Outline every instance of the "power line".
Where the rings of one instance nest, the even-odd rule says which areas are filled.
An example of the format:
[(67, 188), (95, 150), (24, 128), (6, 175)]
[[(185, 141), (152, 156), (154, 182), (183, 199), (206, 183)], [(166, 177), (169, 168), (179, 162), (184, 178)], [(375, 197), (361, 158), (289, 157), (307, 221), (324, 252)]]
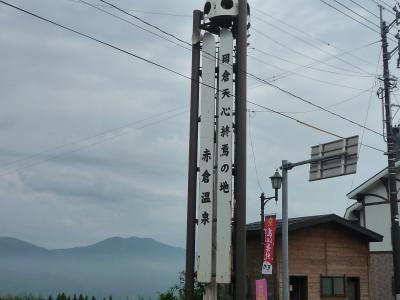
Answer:
[(260, 190), (260, 192), (264, 192), (263, 191), (260, 181), (257, 167), (255, 154), (253, 142), (251, 131), (251, 114), (249, 111), (249, 126), (248, 130), (249, 132), (249, 136), (252, 153), (253, 160), (256, 177), (258, 186)]
[[(118, 135), (117, 135), (89, 144), (64, 153), (51, 156), (49, 158), (36, 162), (30, 164), (24, 165), (15, 169), (6, 171), (7, 172), (0, 173), (0, 177), (3, 177), (11, 173), (17, 172), (21, 170), (39, 165), (47, 162), (61, 159), (69, 156), (72, 154), (97, 145), (105, 142), (111, 140), (115, 139), (128, 133), (122, 133)], [(138, 127), (134, 128), (135, 129), (141, 129), (160, 123), (184, 113), (185, 111), (184, 112), (180, 112), (166, 118)]]
[(13, 5), (2, 0), (0, 2), (8, 6), (25, 13), (41, 20), (52, 24), (56, 26), (64, 29), (86, 38), (114, 49), (118, 51), (126, 54), (147, 63), (175, 74), (182, 77), (182, 76), (188, 79), (192, 79), (190, 77), (182, 74), (170, 68), (140, 56), (109, 43), (96, 38), (89, 35), (81, 32), (53, 21), (49, 19), (45, 18), (21, 8)]
[[(322, 2), (341, 13), (351, 18), (349, 15), (342, 11), (330, 5), (324, 1), (323, 0), (319, 0)], [(346, 8), (355, 14), (361, 17), (362, 18), (364, 18), (352, 10), (348, 8), (344, 5), (336, 0), (333, 0), (333, 1)], [(389, 37), (387, 38), (394, 42), (398, 42), (392, 38)], [(372, 24), (375, 24), (380, 30), (380, 26), (379, 26), (374, 23)], [(396, 37), (396, 35), (392, 34), (390, 34), (394, 37)], [(352, 18), (353, 20), (357, 21), (356, 19)], [(380, 32), (377, 33), (381, 34)], [(395, 13), (394, 15), (396, 16)]]
[(124, 125), (111, 129), (107, 130), (85, 138), (72, 142), (63, 144), (49, 149), (32, 154), (20, 159), (15, 160), (1, 165), (0, 168), (5, 168), (17, 164), (21, 162), (30, 160), (35, 158), (39, 158), (43, 155), (51, 152), (83, 143), (115, 132), (124, 129), (128, 128), (133, 126), (167, 114), (187, 108), (186, 104), (185, 106), (181, 106), (173, 109), (158, 113), (136, 121), (128, 123)]
[(354, 18), (350, 15), (345, 12), (342, 11), (336, 7), (330, 4), (323, 0), (320, 0), (321, 2), (335, 10), (346, 16), (354, 21), (367, 28), (371, 30), (376, 33), (380, 34), (381, 33), (377, 30), (362, 22)]
[[(355, 95), (346, 99), (329, 105), (325, 106), (325, 108), (329, 108), (341, 105), (355, 99), (364, 94), (367, 92), (373, 91), (374, 86), (372, 86), (372, 87), (363, 91), (362, 92)], [(281, 111), (281, 113), (288, 114), (304, 114), (316, 112), (321, 111), (320, 109), (313, 109), (315, 110), (301, 111)], [(251, 111), (254, 112), (266, 112), (264, 111)]]
[[(385, 6), (390, 13), (394, 15), (396, 14), (392, 12), (392, 6), (391, 6), (386, 2), (382, 0), (378, 0), (373, 2), (375, 2), (378, 6)], [(377, 2), (378, 1), (379, 1), (379, 3)]]
[[(91, 6), (91, 7), (101, 11), (116, 18), (128, 23), (136, 27), (149, 33), (157, 36), (165, 40), (185, 49), (189, 51), (191, 51), (191, 49), (180, 44), (170, 40), (162, 36), (142, 27), (125, 19), (118, 16), (98, 7), (95, 6), (97, 5), (94, 5), (83, 0), (69, 0), (72, 1), (76, 2), (78, 1), (87, 5)], [(181, 40), (183, 39), (181, 39), (175, 36), (176, 39)], [(110, 7), (109, 5), (105, 5), (103, 6)], [(150, 24), (150, 23), (146, 21), (146, 24)], [(117, 8), (121, 11), (123, 10), (119, 8)], [(168, 35), (172, 35), (173, 36), (172, 34), (168, 33)], [(163, 33), (166, 30), (162, 30)], [(214, 55), (210, 54), (208, 55), (212, 56)], [(128, 15), (132, 16), (131, 14)], [(151, 26), (153, 26), (152, 23)], [(330, 71), (325, 71), (328, 72)], [(358, 75), (361, 76), (363, 75)]]
[[(191, 51), (191, 48), (185, 46), (181, 44), (171, 40), (167, 38), (166, 37), (154, 32), (147, 29), (128, 20), (121, 17), (105, 10), (100, 7), (97, 6), (84, 0), (69, 0), (77, 3), (79, 2), (91, 7), (102, 12), (120, 20), (129, 24), (139, 29), (158, 37), (171, 43), (177, 46), (185, 49)], [(190, 43), (189, 46), (191, 46)]]
[(380, 28), (380, 26), (376, 24), (376, 23), (363, 16), (355, 11), (344, 4), (336, 0), (333, 0), (334, 2), (348, 10), (362, 19), (375, 26), (378, 28)]
[[(378, 6), (378, 7), (382, 6), (383, 10), (384, 9), (394, 16), (396, 16), (396, 15), (392, 10), (393, 8), (385, 2), (380, 0), (369, 0), (372, 2)], [(377, 2), (378, 1), (380, 2)]]
[[(288, 77), (303, 69), (307, 69), (320, 64), (320, 62), (314, 62), (309, 64), (308, 64), (303, 67), (300, 67), (290, 71), (269, 77), (268, 79), (271, 80), (275, 81), (284, 78)], [(346, 54), (350, 53), (366, 48), (375, 44), (380, 43), (380, 41), (376, 41), (359, 47), (342, 53), (337, 55), (338, 56), (342, 56)], [(329, 58), (325, 60), (328, 61), (332, 59)], [(370, 75), (373, 76), (374, 76), (374, 74)]]
[[(98, 0), (112, 6), (121, 11), (133, 17), (138, 19), (142, 22), (143, 22), (147, 25), (157, 29), (166, 34), (172, 36), (178, 40), (184, 42), (184, 41), (177, 37), (167, 32), (166, 32), (160, 28), (141, 19), (135, 16), (124, 11), (118, 7), (104, 0)], [(338, 114), (334, 113), (322, 108), (321, 106), (315, 106), (343, 119), (348, 121), (355, 125), (359, 126), (363, 126), (362, 125), (351, 120)], [(165, 70), (169, 70), (178, 75), (178, 72), (175, 71), (169, 68), (162, 66)], [(258, 80), (260, 80), (260, 78), (252, 74), (247, 74)], [(381, 134), (373, 130), (368, 128), (367, 130), (374, 132), (381, 135)], [(179, 75), (182, 75), (188, 79), (192, 79), (187, 76), (179, 73)], [(294, 94), (286, 91), (286, 93), (290, 94), (290, 95), (294, 96)], [(261, 79), (261, 81), (266, 83), (268, 81)], [(311, 104), (313, 102), (307, 101), (308, 104)], [(275, 87), (278, 87), (281, 91), (285, 91), (277, 86)], [(301, 99), (303, 98), (296, 96), (296, 98)], [(269, 83), (270, 85), (274, 86), (276, 86), (270, 83)], [(135, 55), (133, 56), (137, 57), (139, 56)], [(156, 63), (152, 62), (153, 65)], [(5, 1), (0, 1), (3, 2)]]
[(378, 19), (380, 19), (380, 18), (376, 13), (372, 12), (368, 9), (364, 7), (364, 6), (353, 0), (348, 0), (365, 11), (374, 16)]
[[(121, 52), (157, 67), (174, 74), (187, 79), (192, 80), (190, 77), (172, 69), (164, 66), (123, 49), (78, 31), (45, 18), (21, 8), (13, 5), (2, 0), (0, 2), (8, 6), (46, 22), (50, 23), (65, 30), (69, 31), (92, 40)], [(248, 74), (253, 78), (279, 90), (282, 92), (287, 94), (304, 102), (316, 107), (333, 115), (337, 117), (347, 121), (352, 124), (358, 126), (382, 136), (383, 135), (369, 128), (363, 126), (349, 119), (338, 114), (328, 110), (301, 97), (296, 95), (295, 94), (256, 76), (252, 74)], [(248, 100), (247, 102), (275, 113), (297, 122), (308, 127), (339, 137), (340, 136), (301, 121), (294, 118), (290, 116), (286, 115), (262, 105), (256, 103)], [(203, 85), (212, 88), (212, 87), (200, 82)], [(241, 99), (237, 99), (237, 101), (241, 101)]]
[[(255, 16), (254, 17), (255, 19), (274, 28), (279, 31), (280, 31), (305, 44), (329, 56), (333, 56), (332, 54), (321, 48), (295, 35), (273, 24)], [(357, 69), (362, 72), (367, 73), (366, 71), (359, 67), (341, 58), (336, 58), (347, 65), (351, 66), (356, 69)]]
[[(253, 7), (253, 11), (254, 10), (261, 14), (281, 23), (294, 30), (301, 33), (306, 36), (323, 44), (326, 46), (333, 48), (340, 51), (341, 52), (345, 52), (347, 51), (343, 49), (336, 46), (332, 43), (324, 39), (322, 39), (313, 35), (308, 32), (290, 24), (281, 19), (277, 18), (272, 15)], [(375, 65), (368, 61), (362, 58), (351, 53), (346, 53), (350, 56), (363, 62), (375, 67)]]
[[(337, 134), (321, 128), (302, 121), (290, 116), (272, 109), (263, 105), (258, 104), (251, 101), (247, 102), (256, 106), (264, 109), (272, 113), (274, 113), (286, 118), (290, 119), (302, 125), (332, 136), (339, 138), (345, 138), (342, 136)], [(383, 153), (385, 153), (385, 151), (375, 147), (365, 144), (362, 145), (366, 147), (377, 151)]]
[[(77, 3), (82, 3), (109, 15), (125, 22), (137, 28), (156, 36), (177, 46), (187, 50), (191, 52), (191, 48), (185, 46), (181, 44), (171, 40), (161, 35), (151, 31), (119, 16), (109, 12), (101, 8), (102, 7), (111, 7), (108, 5), (95, 5), (84, 0), (68, 0)], [(209, 57), (213, 59), (215, 58), (215, 54), (207, 53), (203, 51), (204, 53), (208, 54)], [(170, 33), (167, 33), (168, 36), (173, 36), (178, 40), (183, 40)], [(187, 45), (191, 46), (191, 44), (187, 42), (183, 42)], [(159, 28), (154, 25), (154, 27), (151, 23), (151, 27)], [(126, 13), (130, 16), (134, 15)], [(149, 24), (150, 24), (149, 22), (145, 21), (143, 22), (145, 22)], [(120, 7), (119, 10), (123, 10)], [(166, 32), (163, 29), (162, 32)]]
[[(372, 101), (373, 89), (371, 89), (371, 92), (369, 98), (367, 110), (364, 122), (364, 126), (368, 125), (367, 124), (368, 119)], [(365, 135), (365, 130), (363, 130), (361, 136), (360, 142), (358, 150), (358, 155), (357, 159), (359, 160), (361, 155), (361, 152)], [(376, 68), (376, 74), (378, 74), (379, 67), (380, 63), (381, 53), (382, 55), (382, 50), (381, 48), (378, 58), (378, 62)], [(351, 191), (353, 187), (356, 174), (354, 174), (351, 185), (350, 189)], [(374, 83), (373, 87), (377, 85), (377, 80), (375, 80)]]
[(193, 46), (191, 44), (183, 40), (175, 35), (165, 31), (159, 27), (152, 24), (141, 18), (134, 15), (115, 5), (111, 3), (104, 0), (98, 0), (100, 1), (107, 4), (108, 5), (123, 13), (128, 15), (149, 26), (161, 32), (166, 35), (171, 37), (189, 46)]
[(325, 108), (306, 99), (280, 87), (275, 84), (274, 84), (254, 75), (252, 75), (253, 78), (270, 86), (290, 96), (308, 104), (320, 109), (328, 113), (346, 121), (352, 124), (365, 129), (376, 134), (380, 136), (384, 136), (382, 134), (374, 130), (364, 126), (363, 125), (352, 120), (339, 114)]
[[(266, 38), (285, 49), (297, 54), (297, 55), (301, 56), (318, 63), (321, 64), (343, 71), (355, 74), (359, 74), (363, 75), (366, 74), (372, 74), (364, 72), (363, 73), (357, 72), (344, 68), (329, 64), (325, 61), (327, 61), (330, 59), (317, 59), (313, 57), (296, 50), (275, 39), (263, 32), (253, 27), (252, 26), (252, 30), (262, 36)], [(339, 57), (338, 55), (336, 56), (332, 56), (331, 59), (335, 59)]]
[[(154, 11), (140, 10), (136, 9), (124, 8), (124, 10), (130, 12), (134, 12), (143, 14), (156, 15), (166, 16), (179, 17), (189, 18), (193, 17), (191, 15), (183, 14), (179, 14), (168, 12)], [(104, 5), (98, 4), (94, 6), (100, 7), (111, 8), (113, 8), (109, 5)], [(72, 1), (76, 1), (74, 0), (69, 0)], [(80, 0), (76, 0), (78, 1)]]
[[(176, 39), (180, 41), (183, 41), (180, 38), (173, 35), (150, 23), (139, 18), (139, 20), (145, 23), (146, 25), (151, 26), (156, 29), (161, 31), (162, 33), (167, 34), (174, 37)], [(137, 18), (137, 17), (124, 11), (120, 8), (110, 3), (103, 0), (98, 0), (104, 2), (113, 7), (114, 7), (120, 11), (124, 12), (126, 14), (135, 18)], [(299, 75), (310, 79), (324, 83), (330, 84), (338, 86), (341, 86), (341, 85), (333, 83), (329, 83), (316, 79), (308, 77), (305, 75)], [(191, 50), (181, 45), (167, 39), (166, 40), (184, 48), (188, 50)], [(89, 5), (94, 8), (99, 9), (83, 0), (79, 0), (79, 1), (88, 5)], [(126, 20), (115, 15), (111, 14), (113, 16), (118, 18), (119, 19), (126, 21), (130, 24), (132, 24), (132, 23)], [(350, 89), (354, 89), (356, 88), (346, 86), (342, 86), (343, 87), (352, 88)], [(102, 11), (109, 14), (108, 12), (101, 9), (100, 10)], [(153, 33), (152, 32), (145, 29), (144, 30), (151, 33)], [(140, 27), (138, 27), (142, 29), (144, 28)], [(134, 26), (137, 24), (133, 24)], [(156, 35), (160, 37), (160, 36), (156, 34)]]
[(263, 50), (258, 49), (253, 47), (252, 49), (264, 55), (274, 58), (278, 60), (304, 68), (315, 70), (321, 72), (337, 75), (349, 77), (359, 77), (363, 78), (368, 77), (373, 77), (373, 75), (364, 75), (349, 73), (345, 73), (328, 70), (322, 69), (307, 65), (303, 65), (292, 61), (281, 57), (274, 54), (269, 53)]
[[(363, 89), (358, 88), (346, 85), (344, 85), (332, 82), (319, 79), (307, 75), (295, 73), (294, 75), (320, 83), (338, 87), (345, 88), (353, 90), (363, 91)], [(247, 55), (251, 58), (267, 66), (275, 68), (281, 70), (286, 71), (288, 71), (282, 68), (265, 62), (265, 61), (258, 59), (258, 58), (251, 55)]]

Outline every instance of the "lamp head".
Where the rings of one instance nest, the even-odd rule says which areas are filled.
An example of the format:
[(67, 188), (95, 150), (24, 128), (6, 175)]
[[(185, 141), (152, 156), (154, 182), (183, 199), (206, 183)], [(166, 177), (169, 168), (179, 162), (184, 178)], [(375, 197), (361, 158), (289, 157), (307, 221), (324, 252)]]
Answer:
[(273, 189), (277, 190), (281, 188), (282, 184), (283, 177), (282, 177), (278, 171), (277, 169), (274, 174), (270, 178)]

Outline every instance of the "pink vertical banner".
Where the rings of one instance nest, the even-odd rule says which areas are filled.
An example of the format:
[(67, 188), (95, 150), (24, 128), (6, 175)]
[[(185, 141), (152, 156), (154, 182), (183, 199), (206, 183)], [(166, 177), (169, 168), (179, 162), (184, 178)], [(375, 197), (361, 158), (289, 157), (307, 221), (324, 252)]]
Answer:
[(262, 279), (260, 280), (256, 280), (256, 300), (267, 300), (268, 296), (267, 295), (267, 281), (266, 279)]

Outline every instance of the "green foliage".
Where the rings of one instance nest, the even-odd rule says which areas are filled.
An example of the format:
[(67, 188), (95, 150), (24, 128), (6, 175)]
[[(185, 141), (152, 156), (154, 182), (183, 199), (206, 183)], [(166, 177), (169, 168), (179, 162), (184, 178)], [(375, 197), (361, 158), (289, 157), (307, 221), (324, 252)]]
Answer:
[[(0, 296), (0, 300), (71, 300), (71, 297), (66, 295), (65, 293), (58, 293), (55, 299), (51, 294), (47, 299), (39, 296), (39, 297), (31, 295), (15, 296), (8, 295), (4, 296)], [(90, 298), (87, 296), (83, 296), (82, 294), (78, 296), (80, 297), (79, 298), (75, 295), (74, 294), (73, 299), (78, 300), (87, 300)], [(97, 300), (96, 297), (92, 296), (90, 300)], [(110, 295), (109, 300), (112, 300), (112, 297)]]
[[(185, 272), (183, 271), (179, 273), (179, 284), (172, 287), (168, 289), (165, 293), (161, 293), (159, 296), (159, 300), (185, 300)], [(195, 280), (194, 293), (194, 299), (197, 300), (202, 300), (204, 292), (204, 286)]]
[(0, 300), (47, 300), (42, 297), (37, 297), (32, 295), (14, 296), (8, 295), (4, 295), (6, 296), (0, 296)]

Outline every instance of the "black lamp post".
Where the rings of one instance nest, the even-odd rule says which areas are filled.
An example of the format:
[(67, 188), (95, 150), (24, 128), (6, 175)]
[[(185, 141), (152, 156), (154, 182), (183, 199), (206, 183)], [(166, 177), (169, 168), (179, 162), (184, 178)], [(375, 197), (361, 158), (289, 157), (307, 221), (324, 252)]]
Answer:
[[(265, 197), (264, 193), (261, 193), (260, 199), (261, 201), (261, 215), (260, 213), (261, 219), (260, 227), (261, 257), (261, 265), (263, 264), (264, 248), (264, 217), (265, 219), (264, 208), (265, 206), (268, 202), (269, 201), (273, 199), (277, 202), (278, 200), (278, 190), (281, 188), (282, 184), (282, 180), (283, 178), (278, 171), (277, 169), (276, 172), (270, 178), (272, 186), (272, 187), (275, 191), (275, 196), (267, 197)], [(261, 276), (262, 278), (262, 273)]]

